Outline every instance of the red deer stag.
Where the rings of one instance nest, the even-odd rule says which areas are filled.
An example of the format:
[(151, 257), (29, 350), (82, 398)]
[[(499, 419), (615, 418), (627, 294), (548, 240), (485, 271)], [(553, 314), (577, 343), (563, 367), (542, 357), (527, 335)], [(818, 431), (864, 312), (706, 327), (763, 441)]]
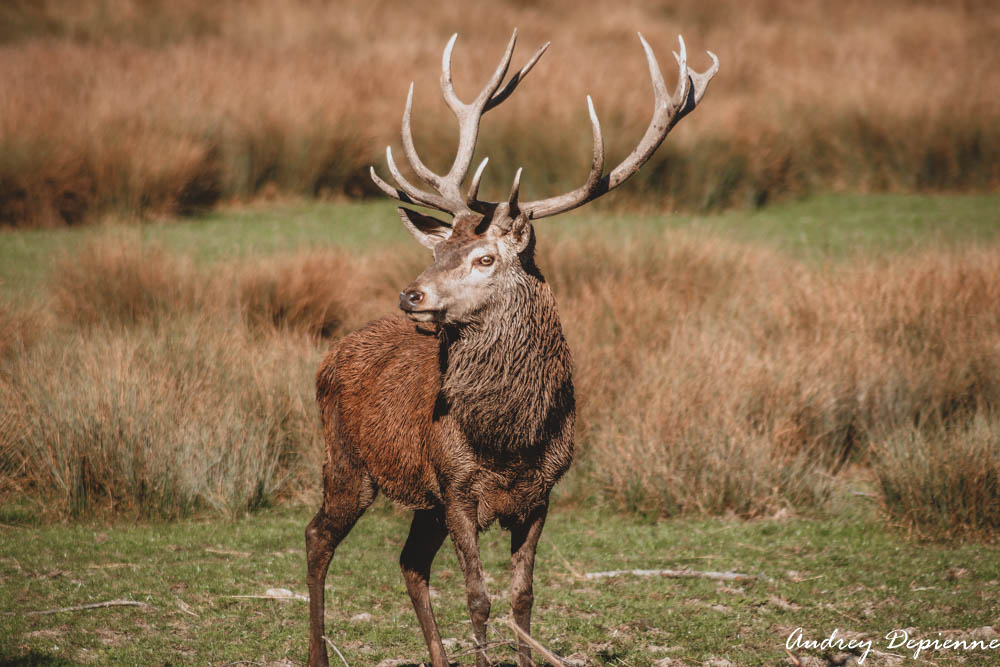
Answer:
[[(501, 88), (516, 43), (516, 29), (497, 69), (473, 103), (460, 102), (452, 85), (451, 54), (457, 35), (451, 37), (442, 55), (442, 95), (459, 122), (458, 152), (447, 175), (430, 170), (417, 155), (411, 133), (412, 83), (402, 118), (402, 143), (411, 168), (434, 192), (413, 185), (399, 171), (387, 147), (387, 165), (399, 187), (391, 186), (370, 170), (379, 188), (396, 200), (449, 214), (450, 222), (399, 207), (399, 217), (418, 242), (432, 250), (435, 261), (400, 294), (399, 307), (407, 315), (375, 321), (346, 337), (326, 355), (316, 378), (326, 449), (323, 504), (306, 529), (310, 625), (309, 664), (328, 665), (324, 636), (324, 580), (334, 551), (379, 492), (415, 512), (400, 560), (402, 573), (435, 667), (448, 664), (431, 605), (428, 584), (432, 560), (447, 536), (451, 537), (463, 572), (479, 667), (489, 664), (483, 645), (490, 604), (479, 554), (478, 535), (496, 519), (511, 532), (512, 583), (510, 591), (514, 622), (530, 633), (534, 556), (546, 515), (550, 491), (572, 462), (575, 413), (571, 355), (563, 335), (552, 291), (535, 264), (532, 221), (576, 208), (621, 185), (648, 160), (674, 125), (697, 105), (718, 68), (718, 58), (704, 74), (688, 70), (684, 42), (680, 40), (678, 83), (671, 97), (652, 51), (641, 35), (655, 95), (653, 118), (635, 150), (611, 172), (604, 175), (604, 148), (598, 119), (588, 96), (593, 135), (593, 158), (589, 177), (582, 187), (561, 196), (529, 202), (519, 201), (519, 169), (506, 202), (490, 202), (477, 198), (486, 160), (481, 161), (466, 192), (461, 191), (473, 157), (481, 115), (505, 101), (546, 50), (548, 42)], [(531, 664), (528, 644), (519, 641), (518, 661), (522, 665)]]

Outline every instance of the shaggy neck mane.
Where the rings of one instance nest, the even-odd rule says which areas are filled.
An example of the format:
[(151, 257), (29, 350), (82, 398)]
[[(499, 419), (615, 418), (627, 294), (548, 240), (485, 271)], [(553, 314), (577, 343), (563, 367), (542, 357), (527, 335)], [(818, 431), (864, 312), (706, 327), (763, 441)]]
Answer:
[(531, 261), (530, 251), (524, 264), (526, 272), (517, 276), (516, 282), (499, 290), (496, 298), (485, 307), (478, 322), (442, 330), (443, 394), (446, 406), (476, 449), (485, 455), (531, 450), (551, 436), (567, 400), (572, 401), (571, 358), (561, 329), (553, 293)]

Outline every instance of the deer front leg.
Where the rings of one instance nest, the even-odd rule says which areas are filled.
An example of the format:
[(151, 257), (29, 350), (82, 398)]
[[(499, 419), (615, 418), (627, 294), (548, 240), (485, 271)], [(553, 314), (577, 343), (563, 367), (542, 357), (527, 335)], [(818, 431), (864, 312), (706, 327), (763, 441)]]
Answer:
[[(526, 520), (515, 524), (511, 531), (511, 556), (512, 562), (511, 607), (516, 624), (530, 635), (530, 626), (533, 601), (533, 569), (536, 550), (547, 513), (547, 505), (543, 505), (532, 512)], [(518, 643), (518, 663), (520, 667), (527, 667), (533, 665), (528, 644), (519, 638)]]
[[(341, 460), (331, 459), (324, 471), (325, 494), (323, 505), (306, 528), (305, 534), (310, 617), (309, 660), (310, 667), (326, 667), (328, 663), (326, 643), (323, 638), (325, 633), (325, 581), (329, 565), (335, 550), (357, 521), (374, 500), (377, 489), (366, 475), (351, 470)], [(339, 481), (336, 485), (330, 483), (333, 478)], [(330, 473), (336, 470), (336, 476)]]
[(484, 648), (486, 637), (486, 623), (489, 617), (491, 604), (486, 586), (480, 558), (478, 540), (478, 530), (475, 518), (475, 512), (452, 505), (446, 511), (446, 519), (449, 532), (455, 547), (459, 562), (463, 569), (467, 596), (467, 600), (475, 641), (480, 648), (476, 653), (476, 667), (489, 667), (489, 662)]
[(309, 648), (309, 667), (326, 667), (328, 663), (327, 649), (323, 637), (325, 633), (324, 621), (325, 601), (324, 589), (327, 570), (336, 548), (354, 524), (364, 508), (359, 507), (348, 513), (331, 517), (322, 507), (307, 527), (305, 534), (307, 561), (307, 584), (309, 595), (310, 629)]
[(447, 530), (442, 512), (433, 510), (417, 510), (414, 515), (409, 535), (400, 558), (400, 563), (405, 583), (424, 635), (430, 654), (433, 667), (447, 667), (448, 664), (431, 605), (429, 590), (429, 580), (431, 565), (434, 557), (447, 535)]

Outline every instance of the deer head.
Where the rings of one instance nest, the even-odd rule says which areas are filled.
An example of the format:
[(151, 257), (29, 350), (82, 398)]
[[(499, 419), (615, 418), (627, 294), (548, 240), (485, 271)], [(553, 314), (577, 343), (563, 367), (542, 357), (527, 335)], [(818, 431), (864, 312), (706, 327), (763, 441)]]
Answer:
[(411, 82), (402, 119), (402, 139), (405, 155), (414, 173), (433, 188), (433, 192), (415, 186), (404, 177), (395, 164), (390, 147), (386, 147), (386, 162), (398, 188), (387, 184), (371, 169), (371, 178), (382, 191), (401, 202), (441, 211), (453, 217), (450, 222), (403, 207), (397, 209), (405, 226), (420, 243), (434, 252), (434, 263), (400, 293), (400, 308), (414, 320), (456, 324), (471, 320), (494, 300), (497, 292), (515, 285), (534, 272), (532, 221), (574, 209), (618, 187), (642, 167), (677, 122), (697, 106), (719, 66), (718, 58), (709, 50), (713, 65), (701, 74), (688, 68), (684, 41), (679, 36), (679, 53), (674, 53), (679, 69), (677, 84), (670, 96), (653, 52), (640, 33), (639, 38), (647, 58), (654, 94), (654, 116), (636, 148), (614, 169), (604, 174), (604, 146), (600, 126), (591, 98), (586, 97), (593, 133), (593, 155), (590, 173), (584, 185), (569, 193), (531, 202), (519, 201), (520, 168), (516, 172), (507, 201), (493, 202), (478, 199), (478, 191), (488, 158), (483, 159), (474, 173), (468, 190), (463, 194), (462, 187), (471, 165), (482, 115), (508, 98), (550, 45), (544, 43), (521, 70), (502, 87), (518, 36), (515, 29), (496, 71), (474, 101), (465, 104), (457, 97), (452, 83), (451, 56), (458, 34), (452, 36), (443, 50), (441, 88), (444, 100), (459, 121), (458, 151), (448, 174), (440, 175), (429, 169), (416, 154), (411, 129), (413, 86)]

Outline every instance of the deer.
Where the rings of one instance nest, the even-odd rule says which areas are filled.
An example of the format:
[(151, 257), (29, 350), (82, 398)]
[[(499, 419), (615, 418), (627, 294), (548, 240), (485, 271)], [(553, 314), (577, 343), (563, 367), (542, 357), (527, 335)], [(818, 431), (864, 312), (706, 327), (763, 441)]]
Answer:
[(370, 177), (382, 192), (401, 203), (445, 214), (448, 220), (401, 205), (396, 211), (407, 231), (433, 254), (433, 262), (399, 294), (400, 315), (371, 322), (337, 342), (324, 357), (315, 380), (325, 446), (322, 505), (305, 530), (309, 610), (309, 665), (328, 666), (325, 632), (325, 579), (334, 551), (380, 492), (414, 516), (398, 562), (434, 667), (449, 665), (432, 608), (429, 586), (432, 561), (447, 536), (451, 538), (464, 579), (478, 667), (487, 666), (486, 629), (491, 607), (479, 551), (479, 534), (496, 521), (510, 533), (512, 618), (518, 629), (517, 664), (532, 665), (529, 645), (535, 553), (548, 511), (550, 493), (573, 461), (575, 413), (572, 355), (564, 337), (553, 292), (535, 262), (534, 221), (575, 209), (619, 187), (647, 162), (676, 123), (696, 107), (719, 68), (719, 59), (709, 50), (712, 65), (701, 74), (688, 68), (684, 40), (679, 36), (678, 80), (670, 95), (652, 49), (640, 33), (654, 92), (654, 115), (637, 146), (614, 170), (604, 173), (605, 151), (599, 122), (591, 97), (586, 97), (593, 135), (593, 157), (587, 182), (571, 192), (535, 201), (519, 200), (520, 168), (505, 202), (479, 199), (479, 185), (489, 158), (480, 162), (466, 191), (462, 189), (474, 156), (481, 117), (509, 97), (549, 47), (547, 41), (502, 88), (518, 37), (516, 28), (495, 71), (473, 102), (461, 102), (452, 83), (451, 64), (457, 33), (447, 43), (442, 56), (441, 92), (459, 124), (458, 151), (447, 174), (432, 172), (416, 153), (411, 128), (413, 83), (409, 89), (402, 118), (402, 143), (410, 168), (427, 185), (418, 188), (403, 175), (386, 147), (386, 164), (397, 185), (388, 184), (370, 167)]

